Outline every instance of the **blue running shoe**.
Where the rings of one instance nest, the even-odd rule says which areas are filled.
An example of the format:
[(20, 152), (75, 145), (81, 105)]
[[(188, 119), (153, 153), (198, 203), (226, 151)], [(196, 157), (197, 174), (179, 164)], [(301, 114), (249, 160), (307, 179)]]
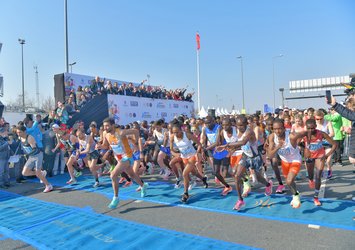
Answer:
[(119, 198), (118, 197), (116, 198), (114, 197), (111, 202), (108, 206), (108, 208), (113, 209), (117, 208), (117, 207), (119, 203)]
[(147, 189), (149, 185), (148, 183), (144, 183), (141, 189), (141, 196), (142, 198), (146, 196), (147, 190)]

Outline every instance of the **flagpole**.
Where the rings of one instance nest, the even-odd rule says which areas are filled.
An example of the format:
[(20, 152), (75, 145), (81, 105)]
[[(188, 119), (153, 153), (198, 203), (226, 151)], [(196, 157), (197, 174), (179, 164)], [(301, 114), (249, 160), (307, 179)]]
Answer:
[(197, 53), (197, 90), (198, 106), (198, 112), (200, 112), (200, 107), (201, 109), (200, 102), (200, 75), (199, 58), (200, 42), (200, 37), (198, 32), (197, 31), (196, 35), (197, 51), (196, 49)]
[(198, 112), (200, 112), (200, 74), (199, 59), (199, 49), (197, 49), (197, 90), (198, 106)]

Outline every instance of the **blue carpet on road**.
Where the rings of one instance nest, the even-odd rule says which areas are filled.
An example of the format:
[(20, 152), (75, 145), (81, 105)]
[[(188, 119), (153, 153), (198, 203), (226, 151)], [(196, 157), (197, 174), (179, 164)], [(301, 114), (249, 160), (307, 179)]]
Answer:
[(254, 249), (246, 246), (178, 232), (145, 225), (95, 213), (87, 209), (81, 209), (43, 201), (21, 196), (6, 192), (0, 191), (0, 234), (6, 237), (24, 241), (39, 249), (154, 249)]
[[(206, 189), (200, 188), (196, 188), (189, 192), (191, 196), (187, 204), (180, 203), (180, 197), (183, 192), (183, 188), (175, 189), (171, 183), (163, 182), (151, 182), (148, 191), (148, 195), (144, 198), (140, 198), (140, 193), (135, 191), (137, 184), (127, 188), (120, 188), (119, 195), (121, 199), (138, 199), (155, 203), (159, 203), (210, 211), (245, 216), (305, 224), (314, 224), (322, 226), (351, 230), (355, 230), (354, 212), (355, 206), (355, 202), (349, 201), (323, 199), (321, 207), (317, 207), (313, 204), (313, 200), (309, 198), (302, 198), (302, 204), (300, 209), (294, 209), (290, 206), (291, 196), (283, 195), (273, 195), (267, 198), (264, 194), (258, 193), (253, 193), (245, 199), (246, 205), (240, 212), (234, 211), (232, 209), (237, 199), (235, 190), (226, 197), (220, 195), (222, 189), (210, 188)], [(105, 185), (96, 189), (92, 188), (93, 180), (91, 176), (80, 176), (78, 185), (69, 186), (64, 183), (68, 177), (62, 175), (49, 179), (53, 184), (58, 186), (89, 191), (103, 194), (109, 198), (113, 195), (109, 177), (103, 177), (101, 178)]]

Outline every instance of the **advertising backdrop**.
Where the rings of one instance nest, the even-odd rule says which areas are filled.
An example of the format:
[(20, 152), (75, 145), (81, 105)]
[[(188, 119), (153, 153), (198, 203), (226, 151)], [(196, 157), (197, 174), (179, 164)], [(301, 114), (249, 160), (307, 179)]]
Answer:
[(140, 97), (136, 97), (117, 95), (108, 95), (108, 108), (109, 116), (115, 119), (116, 124), (124, 125), (134, 121), (138, 121), (147, 120), (148, 122), (153, 121), (160, 119), (163, 119), (167, 122), (171, 121), (173, 118), (182, 114), (190, 117), (194, 115), (194, 102), (167, 100), (146, 98)]

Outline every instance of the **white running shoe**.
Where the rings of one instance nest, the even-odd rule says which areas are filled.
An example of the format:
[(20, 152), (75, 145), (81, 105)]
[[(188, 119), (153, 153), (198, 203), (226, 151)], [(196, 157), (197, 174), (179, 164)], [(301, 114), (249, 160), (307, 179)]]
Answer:
[[(47, 173), (47, 171), (46, 170), (42, 170), (41, 173), (43, 177), (46, 177)], [(40, 179), (40, 183), (43, 183), (42, 179), (41, 181)]]
[(192, 181), (190, 185), (189, 186), (188, 190), (190, 191), (191, 190), (195, 187), (196, 187), (197, 184), (196, 181)]

